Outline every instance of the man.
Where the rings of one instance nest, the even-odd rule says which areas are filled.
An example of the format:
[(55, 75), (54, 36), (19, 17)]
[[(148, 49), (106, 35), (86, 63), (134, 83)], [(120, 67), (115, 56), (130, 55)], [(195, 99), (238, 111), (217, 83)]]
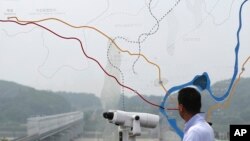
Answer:
[(185, 122), (184, 133), (183, 141), (214, 141), (214, 132), (212, 128), (206, 121), (203, 116), (200, 112), (201, 106), (201, 96), (199, 92), (195, 89), (190, 87), (186, 88), (184, 88), (179, 91), (178, 94), (179, 113), (182, 118), (183, 118)]

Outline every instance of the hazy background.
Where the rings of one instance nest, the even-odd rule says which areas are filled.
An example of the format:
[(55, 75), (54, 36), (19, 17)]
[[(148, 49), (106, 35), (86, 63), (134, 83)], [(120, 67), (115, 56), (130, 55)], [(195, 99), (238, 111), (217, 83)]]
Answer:
[[(167, 1), (158, 0), (146, 1), (114, 1), (106, 0), (90, 1), (74, 0), (72, 1), (62, 0), (59, 5), (57, 1), (42, 1), (0, 0), (0, 19), (5, 19), (11, 16), (16, 16), (23, 20), (37, 20), (45, 18), (54, 17), (64, 20), (73, 25), (86, 25), (94, 27), (100, 30), (116, 41), (117, 45), (123, 50), (128, 50), (132, 53), (138, 54), (140, 49), (142, 54), (146, 56), (148, 60), (158, 65), (161, 70), (161, 78), (166, 81), (165, 86), (167, 88), (189, 81), (196, 75), (204, 72), (208, 72), (213, 83), (219, 80), (232, 78), (235, 57), (234, 56), (234, 49), (236, 45), (236, 34), (238, 27), (238, 22), (239, 8), (242, 1), (228, 0), (229, 1), (211, 0), (188, 0), (179, 2), (175, 0)], [(73, 40), (64, 40), (34, 25), (25, 26), (21, 26), (11, 23), (1, 23), (0, 37), (0, 56), (1, 74), (0, 79), (13, 81), (40, 89), (46, 89), (56, 91), (90, 92), (100, 96), (104, 84), (105, 74), (95, 62), (86, 58), (81, 51), (79, 43)], [(159, 79), (157, 68), (147, 62), (141, 57), (137, 61), (137, 56), (131, 56), (126, 53), (119, 53), (120, 66), (114, 66), (113, 69), (119, 68), (121, 72), (118, 77), (122, 77), (123, 83), (146, 95), (152, 94), (159, 95), (165, 95), (163, 89), (154, 84)], [(56, 21), (46, 21), (41, 24), (63, 36), (74, 37), (81, 39), (84, 49), (89, 56), (98, 60), (103, 67), (110, 64), (110, 58), (114, 55), (109, 49), (109, 40), (105, 37), (96, 31), (88, 28), (78, 29), (74, 29)], [(247, 2), (243, 9), (242, 16), (243, 25), (240, 37), (241, 44), (239, 55), (239, 66), (243, 63), (248, 56), (250, 51), (248, 36), (250, 29), (247, 25), (249, 18), (246, 19), (249, 8), (249, 4)], [(142, 44), (128, 42), (127, 40), (136, 41), (141, 40)], [(132, 96), (133, 92), (124, 90), (126, 94)], [(245, 71), (244, 76), (250, 76), (250, 71)]]
[[(93, 108), (91, 104), (83, 99), (78, 103), (85, 103), (80, 106), (75, 106), (71, 103), (65, 104), (63, 109), (45, 110), (45, 114), (53, 114), (76, 110), (94, 109), (96, 114), (89, 114), (93, 119), (101, 122), (100, 113), (108, 109), (117, 109), (153, 112), (159, 114), (158, 109), (147, 104), (137, 97), (135, 92), (120, 86), (115, 80), (104, 73), (100, 66), (94, 61), (85, 57), (87, 55), (97, 60), (106, 72), (116, 77), (121, 84), (129, 87), (143, 95), (149, 100), (159, 104), (166, 92), (159, 84), (159, 79), (161, 79), (166, 90), (174, 86), (182, 84), (192, 80), (194, 76), (207, 72), (213, 85), (213, 93), (221, 95), (227, 90), (229, 81), (233, 76), (235, 56), (234, 50), (237, 43), (237, 38), (236, 34), (239, 26), (239, 8), (244, 0), (229, 0), (225, 1), (217, 0), (128, 0), (63, 0), (59, 2), (55, 0), (0, 0), (0, 20), (5, 20), (9, 17), (17, 17), (21, 20), (32, 21), (47, 18), (57, 18), (75, 26), (89, 26), (81, 28), (73, 28), (56, 20), (50, 20), (38, 23), (62, 36), (79, 38), (86, 55), (83, 54), (80, 44), (75, 40), (66, 40), (58, 37), (44, 29), (34, 25), (21, 26), (15, 23), (5, 22), (0, 22), (0, 79), (4, 82), (14, 82), (42, 93), (50, 93), (84, 94), (88, 94), (99, 102), (99, 106)], [(239, 66), (239, 74), (242, 65), (250, 55), (250, 27), (249, 13), (250, 5), (247, 1), (242, 10), (242, 28), (240, 34)], [(145, 109), (132, 107), (128, 104), (129, 98), (136, 98), (135, 103), (142, 102)], [(92, 131), (105, 133), (109, 126), (102, 123), (100, 129), (93, 127)], [(250, 77), (250, 66), (248, 61), (244, 69), (243, 77)], [(207, 105), (204, 111), (216, 103), (206, 94), (208, 100), (204, 100)], [(7, 89), (11, 91), (6, 96), (13, 94), (17, 97), (20, 92), (12, 91), (10, 86), (2, 91), (1, 96)], [(24, 123), (26, 118), (34, 114), (31, 109), (18, 123)], [(222, 126), (218, 126), (218, 130), (226, 129), (230, 120)], [(220, 113), (214, 118), (219, 120), (225, 116)], [(222, 85), (214, 88), (218, 81), (222, 81)], [(239, 87), (246, 85), (244, 80)], [(243, 93), (248, 92), (244, 90), (237, 90)], [(238, 113), (241, 119), (244, 114)], [(7, 124), (7, 119), (1, 121)], [(110, 38), (117, 44), (111, 43)], [(37, 99), (30, 99), (30, 101), (37, 101)], [(165, 131), (162, 126), (159, 130)], [(42, 103), (36, 110), (41, 108)], [(154, 95), (158, 100), (153, 99)], [(14, 118), (11, 122), (16, 122)], [(242, 119), (242, 123), (247, 122)]]

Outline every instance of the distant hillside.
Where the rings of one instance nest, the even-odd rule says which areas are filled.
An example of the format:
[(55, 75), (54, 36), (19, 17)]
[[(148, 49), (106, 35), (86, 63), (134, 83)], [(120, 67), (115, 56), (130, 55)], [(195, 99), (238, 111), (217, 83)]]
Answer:
[[(229, 124), (250, 124), (250, 95), (249, 91), (250, 85), (250, 78), (242, 78), (236, 88), (236, 90), (232, 97), (232, 99), (229, 105), (226, 109), (222, 109), (216, 110), (213, 114), (212, 120), (215, 124), (214, 126), (218, 128), (218, 130), (220, 130), (222, 131), (229, 127)], [(224, 81), (218, 82), (214, 84), (215, 91), (215, 95), (216, 94), (220, 95), (225, 93), (225, 89), (228, 87), (229, 81), (230, 80), (226, 80)]]
[[(228, 107), (224, 109), (220, 109), (216, 110), (212, 113), (212, 117), (213, 127), (218, 131), (222, 131), (224, 132), (228, 130), (230, 124), (250, 124), (250, 95), (249, 91), (250, 85), (250, 78), (242, 78), (239, 82), (236, 88), (236, 90), (232, 97), (232, 99)], [(130, 98), (126, 98), (125, 102), (126, 104), (126, 110), (131, 111), (141, 111), (148, 112), (156, 114), (158, 114), (158, 109), (151, 106), (145, 102), (141, 100), (138, 96), (135, 96)], [(213, 94), (219, 97), (225, 94), (225, 93), (228, 88), (230, 80), (224, 80), (222, 81), (216, 82), (212, 87)], [(206, 91), (205, 90), (202, 94), (202, 110), (200, 111), (206, 112), (212, 106), (216, 103)], [(162, 100), (163, 96), (146, 96), (145, 98), (151, 101), (151, 102), (158, 103)], [(178, 112), (173, 112), (173, 115), (170, 115), (180, 120), (180, 115), (179, 117)]]
[[(0, 80), (0, 130), (6, 131), (8, 130), (12, 131), (17, 129), (24, 130), (23, 127), (20, 127), (20, 124), (25, 124), (28, 117), (40, 115), (49, 115), (56, 114), (78, 110), (83, 111), (87, 123), (91, 123), (85, 127), (95, 130), (94, 129), (99, 126), (92, 118), (93, 111), (100, 110), (101, 108), (101, 103), (100, 99), (93, 94), (79, 93), (56, 92), (40, 90), (36, 90), (36, 89), (18, 84), (13, 82), (3, 81)], [(95, 117), (98, 117), (98, 121), (101, 117), (99, 114)], [(87, 121), (93, 121), (93, 123)], [(101, 113), (97, 111), (96, 113)]]
[(93, 94), (83, 93), (71, 93), (61, 92), (57, 92), (59, 93), (55, 93), (63, 97), (70, 103), (73, 110), (88, 111), (90, 111), (94, 109), (101, 109), (101, 103), (100, 99)]
[[(103, 111), (100, 99), (93, 94), (83, 93), (74, 93), (60, 92), (42, 91), (38, 90), (11, 82), (4, 81), (0, 81), (0, 127), (2, 123), (25, 123), (27, 117), (38, 115), (46, 115), (55, 114), (77, 110), (83, 111), (85, 123), (84, 130), (89, 131), (102, 131), (107, 123), (102, 116)], [(249, 105), (250, 95), (249, 91), (250, 85), (250, 78), (242, 78), (237, 87), (236, 91), (233, 96), (230, 106), (225, 109), (220, 109), (213, 112), (212, 121), (216, 130), (224, 131), (228, 129), (229, 124), (250, 124), (250, 103)], [(144, 112), (159, 114), (159, 109), (144, 102), (140, 97), (136, 96), (122, 98), (117, 106), (117, 109), (129, 111)], [(213, 92), (216, 96), (220, 96), (224, 95), (230, 81), (229, 80), (226, 80), (215, 83), (212, 87)], [(216, 103), (206, 91), (202, 95), (203, 104), (202, 111), (207, 111), (210, 107)], [(164, 95), (160, 96), (143, 96), (148, 100), (159, 105)], [(174, 111), (171, 116), (181, 120), (178, 114), (178, 111)], [(170, 106), (175, 106), (178, 104), (176, 103)]]
[(70, 105), (64, 98), (49, 91), (40, 91), (33, 88), (28, 87), (24, 86), (11, 82), (4, 81), (0, 81), (0, 123), (24, 123), (26, 122), (26, 118), (33, 116), (40, 115), (48, 115), (61, 113), (65, 112), (69, 112), (71, 110), (71, 106)]
[[(147, 112), (155, 114), (158, 114), (159, 112), (159, 111), (158, 107), (155, 107), (149, 104), (142, 100), (139, 96), (135, 95), (136, 96), (128, 97), (130, 98), (126, 97), (125, 96), (124, 100), (123, 102), (121, 97), (119, 104), (120, 102), (120, 105), (124, 102), (124, 107), (122, 106), (119, 106), (121, 110), (125, 109), (126, 111), (143, 112)], [(149, 101), (156, 104), (160, 104), (162, 100), (162, 97), (158, 96), (144, 96), (146, 95), (142, 96)]]

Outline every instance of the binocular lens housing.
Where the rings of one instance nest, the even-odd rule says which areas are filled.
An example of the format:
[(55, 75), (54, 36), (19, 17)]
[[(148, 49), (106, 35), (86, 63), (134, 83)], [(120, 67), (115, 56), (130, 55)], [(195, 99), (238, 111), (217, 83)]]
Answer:
[(110, 120), (112, 120), (114, 116), (114, 113), (112, 112), (104, 112), (103, 115), (104, 118)]

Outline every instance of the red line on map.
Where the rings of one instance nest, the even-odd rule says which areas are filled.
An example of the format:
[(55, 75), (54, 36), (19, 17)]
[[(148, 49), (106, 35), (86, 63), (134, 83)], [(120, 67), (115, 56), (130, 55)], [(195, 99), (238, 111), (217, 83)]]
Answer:
[(79, 42), (81, 47), (81, 49), (83, 53), (87, 58), (92, 60), (97, 63), (100, 68), (101, 68), (104, 73), (110, 77), (111, 77), (121, 86), (132, 91), (137, 94), (140, 98), (149, 104), (153, 106), (158, 107), (164, 109), (166, 108), (162, 107), (161, 106), (151, 102), (146, 99), (138, 92), (132, 88), (128, 86), (121, 84), (116, 77), (108, 73), (102, 66), (99, 62), (99, 61), (94, 58), (87, 55), (83, 47), (82, 43), (80, 39), (75, 37), (65, 37), (61, 35), (60, 35), (48, 28), (42, 25), (38, 24), (34, 22), (20, 23), (16, 21), (10, 20), (0, 20), (0, 22), (7, 23), (15, 23), (23, 26), (32, 24), (40, 27), (46, 30), (59, 37), (60, 38), (67, 40), (75, 40)]

